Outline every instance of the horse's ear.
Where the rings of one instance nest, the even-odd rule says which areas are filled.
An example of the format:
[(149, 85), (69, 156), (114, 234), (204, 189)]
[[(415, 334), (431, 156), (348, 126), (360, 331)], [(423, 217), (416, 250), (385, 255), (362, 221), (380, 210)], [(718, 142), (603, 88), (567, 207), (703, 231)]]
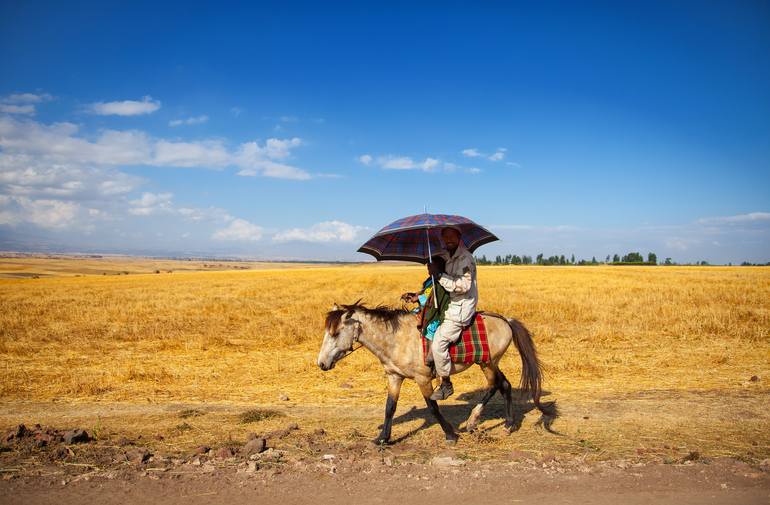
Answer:
[(332, 309), (333, 311), (340, 310), (340, 309), (336, 303), (334, 303)]

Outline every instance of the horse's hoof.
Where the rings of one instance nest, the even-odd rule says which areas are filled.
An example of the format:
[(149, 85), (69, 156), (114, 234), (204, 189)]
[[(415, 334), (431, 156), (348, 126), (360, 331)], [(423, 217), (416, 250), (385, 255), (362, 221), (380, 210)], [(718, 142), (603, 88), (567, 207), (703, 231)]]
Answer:
[(504, 428), (505, 426), (506, 433), (511, 434), (519, 430), (520, 426), (514, 423), (505, 423)]
[(459, 437), (455, 435), (453, 438), (447, 437), (445, 441), (446, 445), (451, 446), (453, 446), (457, 444)]
[(376, 447), (380, 447), (385, 445), (389, 445), (389, 440), (378, 438), (371, 440), (371, 444), (375, 446)]

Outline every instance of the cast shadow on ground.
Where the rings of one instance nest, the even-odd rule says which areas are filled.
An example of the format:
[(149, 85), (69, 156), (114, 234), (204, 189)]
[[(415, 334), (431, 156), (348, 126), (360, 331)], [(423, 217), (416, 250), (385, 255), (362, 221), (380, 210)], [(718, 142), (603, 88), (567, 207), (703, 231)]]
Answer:
[[(465, 404), (439, 405), (440, 411), (444, 416), (455, 428), (459, 432), (466, 432), (465, 427), (460, 425), (465, 423), (472, 410), (484, 395), (485, 389), (481, 388), (470, 392), (465, 392), (457, 396), (457, 399), (466, 402)], [(396, 438), (391, 440), (391, 443), (398, 443), (410, 438), (420, 431), (427, 429), (437, 422), (428, 408), (425, 406), (421, 408), (413, 407), (409, 411), (393, 418), (393, 424), (396, 425), (416, 420), (422, 420), (423, 424)], [(485, 406), (481, 420), (499, 419), (498, 423), (483, 428), (479, 427), (476, 431), (480, 433), (486, 432), (501, 426), (505, 424), (505, 402), (500, 394), (495, 394)], [(521, 399), (524, 393), (515, 387), (512, 391), (514, 400), (513, 405), (513, 427), (511, 431), (516, 431), (520, 428), (527, 413), (537, 408), (531, 400), (525, 401)], [(542, 391), (542, 398), (551, 394), (547, 391)], [(378, 429), (382, 428), (381, 424)]]

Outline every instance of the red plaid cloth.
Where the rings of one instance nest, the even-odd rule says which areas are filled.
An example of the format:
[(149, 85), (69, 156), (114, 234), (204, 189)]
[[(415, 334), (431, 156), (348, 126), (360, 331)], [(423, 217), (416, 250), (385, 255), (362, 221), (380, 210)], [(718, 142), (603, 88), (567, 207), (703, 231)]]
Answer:
[[(456, 363), (467, 363), (465, 364), (487, 362), (490, 360), (490, 353), (487, 334), (483, 316), (477, 313), (472, 324), (464, 328), (460, 339), (455, 343), (450, 345), (449, 349), (451, 362)], [(424, 360), (426, 359), (429, 342), (423, 335), (422, 340)]]

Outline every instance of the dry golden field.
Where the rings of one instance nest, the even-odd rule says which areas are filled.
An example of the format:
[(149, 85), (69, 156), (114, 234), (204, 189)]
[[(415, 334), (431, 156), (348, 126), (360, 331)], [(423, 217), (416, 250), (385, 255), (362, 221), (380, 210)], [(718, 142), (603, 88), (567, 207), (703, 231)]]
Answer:
[[(425, 273), (420, 266), (361, 265), (296, 268), (267, 265), (236, 271), (181, 271), (183, 262), (164, 262), (161, 274), (103, 275), (92, 260), (38, 260), (24, 272), (46, 271), (49, 277), (0, 279), (0, 428), (21, 422), (84, 427), (103, 437), (164, 435), (152, 443), (183, 451), (200, 443), (213, 444), (297, 422), (304, 431), (323, 427), (332, 439), (345, 444), (376, 436), (384, 405), (385, 386), (379, 361), (365, 351), (357, 352), (327, 373), (314, 364), (323, 333), (323, 319), (333, 302), (349, 303), (361, 298), (370, 304), (398, 304), (399, 293), (416, 288)], [(509, 435), (503, 430), (500, 398), (491, 401), (479, 433), (462, 435), (457, 449), (469, 457), (503, 456), (512, 449), (598, 459), (610, 458), (675, 459), (693, 450), (704, 456), (732, 456), (753, 460), (770, 458), (770, 269), (749, 267), (480, 267), (479, 271), (480, 307), (521, 319), (532, 331), (546, 368), (545, 400), (557, 399), (563, 415), (555, 424), (556, 435), (535, 427), (536, 413), (529, 412), (520, 431)], [(394, 439), (419, 451), (430, 451), (444, 442), (437, 424), (422, 430), (427, 413), (416, 386), (407, 382), (402, 392), (393, 433)], [(461, 428), (484, 381), (476, 368), (457, 377), (454, 396), (442, 406), (450, 419)], [(512, 346), (501, 367), (511, 379), (519, 377), (519, 358)], [(244, 423), (241, 414), (253, 408), (276, 414)], [(0, 271), (14, 272), (22, 267), (10, 260), (0, 260)], [(115, 264), (114, 272), (133, 269)]]

